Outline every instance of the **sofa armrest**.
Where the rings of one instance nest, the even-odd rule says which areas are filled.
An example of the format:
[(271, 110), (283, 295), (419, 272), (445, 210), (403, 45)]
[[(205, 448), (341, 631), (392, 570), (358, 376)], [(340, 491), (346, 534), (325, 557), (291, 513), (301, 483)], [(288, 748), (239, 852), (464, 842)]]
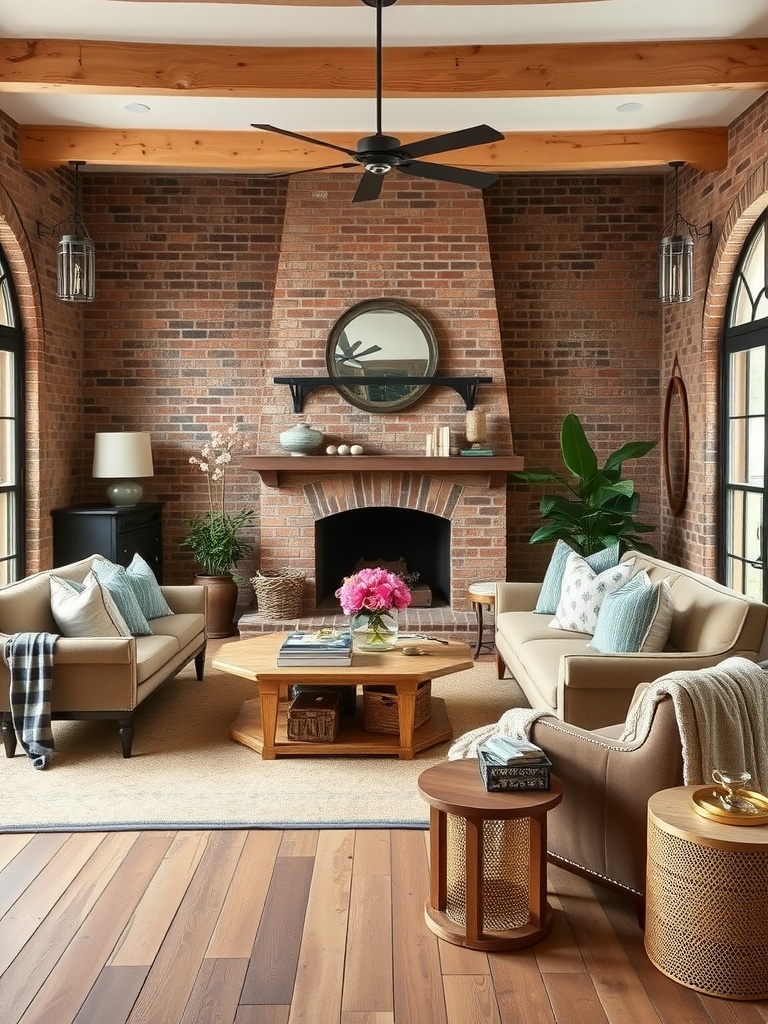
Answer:
[(501, 582), (496, 585), (496, 594), (495, 613), (514, 611), (533, 611), (535, 607), (542, 585), (541, 583), (519, 582)]
[[(54, 649), (54, 665), (61, 664), (75, 665), (80, 664), (130, 664), (136, 662), (136, 639), (132, 637), (98, 637), (88, 638), (74, 637), (70, 638), (59, 636)], [(0, 633), (0, 645), (4, 649), (6, 641), (10, 635)]]
[(175, 614), (188, 613), (206, 614), (207, 587), (203, 586), (189, 585), (177, 585), (173, 586), (163, 585), (161, 590), (169, 606)]

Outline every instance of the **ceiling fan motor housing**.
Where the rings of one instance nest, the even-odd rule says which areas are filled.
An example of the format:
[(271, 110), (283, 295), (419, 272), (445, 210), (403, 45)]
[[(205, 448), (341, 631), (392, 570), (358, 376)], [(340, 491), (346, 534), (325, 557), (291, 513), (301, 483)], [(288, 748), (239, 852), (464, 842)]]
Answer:
[(359, 140), (357, 144), (357, 159), (365, 168), (370, 173), (381, 175), (388, 173), (392, 168), (402, 163), (406, 155), (398, 149), (401, 140), (391, 136), (376, 134)]

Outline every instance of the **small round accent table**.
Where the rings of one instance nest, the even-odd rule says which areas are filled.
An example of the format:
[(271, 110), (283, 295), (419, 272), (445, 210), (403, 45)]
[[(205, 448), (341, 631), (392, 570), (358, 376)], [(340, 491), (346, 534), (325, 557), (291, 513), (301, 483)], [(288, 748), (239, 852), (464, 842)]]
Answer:
[(469, 599), (475, 611), (477, 623), (477, 636), (474, 657), (478, 657), (483, 646), (493, 653), (494, 647), (493, 640), (487, 641), (483, 639), (484, 630), (483, 619), (483, 608), (493, 609), (495, 605), (496, 582), (478, 582), (470, 585), (468, 592)]
[(443, 762), (424, 771), (417, 781), (420, 793), (430, 806), (430, 895), (425, 905), (425, 923), (436, 935), (456, 945), (487, 951), (509, 950), (529, 945), (541, 940), (551, 928), (552, 912), (547, 900), (546, 847), (546, 813), (562, 801), (562, 783), (551, 775), (549, 791), (487, 792), (480, 775), (476, 758)]
[(648, 806), (648, 848), (645, 947), (651, 962), (664, 974), (686, 987), (714, 996), (734, 1000), (756, 1000), (768, 997), (768, 825), (748, 826), (724, 824), (701, 816), (692, 806), (691, 794), (701, 787), (689, 786), (665, 790), (651, 796)]

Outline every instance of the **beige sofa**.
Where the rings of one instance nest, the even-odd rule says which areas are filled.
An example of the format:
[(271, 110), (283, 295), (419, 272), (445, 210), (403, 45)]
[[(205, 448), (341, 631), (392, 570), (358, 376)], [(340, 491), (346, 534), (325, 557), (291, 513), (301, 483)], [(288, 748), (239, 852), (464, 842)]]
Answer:
[[(123, 756), (131, 757), (134, 710), (161, 684), (175, 675), (194, 658), (198, 681), (202, 680), (206, 645), (206, 587), (191, 586), (163, 586), (161, 590), (174, 615), (151, 619), (152, 635), (135, 637), (59, 638), (55, 645), (51, 706), (53, 719), (87, 719), (112, 718), (117, 720)], [(4, 644), (9, 635), (20, 632), (59, 632), (50, 609), (50, 576), (54, 571), (57, 576), (83, 582), (98, 554), (81, 561), (36, 574), (0, 589), (0, 643)], [(0, 707), (5, 755), (13, 757), (16, 747), (16, 738), (10, 716), (9, 688), (10, 682), (7, 664), (0, 657)]]
[(586, 647), (590, 635), (549, 628), (552, 615), (533, 612), (542, 585), (538, 583), (497, 583), (495, 637), (498, 678), (511, 674), (520, 685), (532, 707), (548, 710), (559, 719), (589, 730), (624, 721), (635, 687), (675, 670), (705, 668), (736, 654), (757, 661), (768, 622), (768, 607), (694, 572), (632, 550), (621, 559), (635, 558), (637, 570), (645, 569), (653, 583), (665, 578), (670, 585), (673, 605), (672, 625), (665, 650), (659, 653), (604, 654)]

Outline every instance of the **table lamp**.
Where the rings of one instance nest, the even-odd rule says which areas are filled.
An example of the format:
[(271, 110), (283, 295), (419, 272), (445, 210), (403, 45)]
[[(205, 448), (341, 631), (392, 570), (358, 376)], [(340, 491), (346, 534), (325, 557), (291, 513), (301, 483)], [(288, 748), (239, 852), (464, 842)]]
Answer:
[(154, 475), (150, 433), (142, 431), (125, 431), (123, 432), (97, 432), (94, 437), (93, 478), (113, 479), (107, 488), (107, 497), (114, 506), (132, 506), (139, 503), (143, 494), (143, 488), (133, 477), (150, 477)]

